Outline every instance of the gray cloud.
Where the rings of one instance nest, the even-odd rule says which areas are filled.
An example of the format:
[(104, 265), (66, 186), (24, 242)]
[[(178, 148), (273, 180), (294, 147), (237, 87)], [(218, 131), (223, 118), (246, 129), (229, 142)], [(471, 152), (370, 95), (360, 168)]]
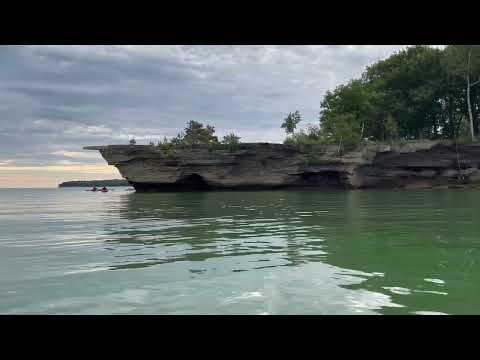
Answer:
[[(303, 115), (305, 124), (318, 122), (319, 103), (325, 92), (361, 73), (366, 66), (389, 55), (402, 46), (387, 46), (0, 46), (0, 161), (13, 160), (19, 163), (46, 163), (71, 159), (68, 155), (80, 151), (82, 146), (113, 143), (127, 143), (129, 136), (135, 136), (142, 143), (165, 136), (174, 136), (191, 119), (210, 123), (215, 126), (220, 136), (234, 130), (245, 141), (262, 141), (281, 142), (284, 136), (278, 125), (287, 113), (298, 109)], [(80, 160), (85, 163), (99, 161), (88, 157)]]

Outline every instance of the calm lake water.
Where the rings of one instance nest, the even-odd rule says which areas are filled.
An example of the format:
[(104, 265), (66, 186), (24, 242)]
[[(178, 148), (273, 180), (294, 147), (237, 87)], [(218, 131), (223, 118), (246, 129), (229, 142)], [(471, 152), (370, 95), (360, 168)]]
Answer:
[(480, 192), (463, 190), (315, 192), (286, 192), (282, 191), (139, 194), (120, 187), (106, 194), (87, 192), (80, 188), (60, 189), (0, 189), (0, 313), (9, 314), (480, 314), (480, 225), (477, 219), (480, 207)]

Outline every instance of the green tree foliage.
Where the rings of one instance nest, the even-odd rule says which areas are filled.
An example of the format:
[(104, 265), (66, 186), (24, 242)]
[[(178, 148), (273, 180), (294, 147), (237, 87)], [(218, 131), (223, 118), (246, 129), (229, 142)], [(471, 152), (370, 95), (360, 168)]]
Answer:
[[(320, 119), (321, 141), (329, 143), (347, 140), (352, 143), (367, 140), (380, 141), (400, 139), (425, 139), (456, 138), (464, 132), (469, 123), (468, 99), (470, 100), (474, 132), (478, 135), (480, 131), (480, 45), (454, 45), (441, 49), (425, 46), (413, 46), (399, 52), (366, 68), (361, 77), (339, 86), (332, 91), (327, 92), (321, 103)], [(467, 90), (467, 83), (471, 84), (469, 97)]]
[(184, 133), (182, 132), (180, 132), (176, 137), (172, 138), (170, 142), (174, 145), (181, 145), (185, 143), (184, 140)]
[(338, 144), (340, 148), (352, 148), (359, 144), (360, 140), (360, 133), (361, 129), (359, 123), (352, 114), (341, 114), (336, 117), (332, 122), (332, 126), (329, 131), (325, 131), (326, 138), (328, 142), (334, 144)]
[(163, 141), (161, 140), (157, 142), (157, 146), (160, 147), (163, 145), (171, 144), (171, 140), (170, 142), (166, 136), (165, 135)]
[(161, 140), (158, 142), (158, 146), (163, 146), (167, 144), (170, 144), (174, 146), (183, 145), (192, 145), (205, 144), (210, 145), (219, 143), (218, 137), (214, 135), (215, 131), (215, 127), (208, 125), (204, 126), (201, 122), (193, 121), (188, 122), (186, 128), (175, 137), (169, 140), (165, 137), (162, 144)]
[[(374, 106), (378, 100), (378, 96), (371, 87), (366, 86), (362, 80), (354, 80), (346, 84), (338, 87), (332, 92), (328, 91), (321, 104), (321, 110), (320, 114), (321, 120), (321, 128), (325, 139), (329, 142), (336, 141), (345, 136), (350, 139), (356, 138), (357, 143), (366, 137), (370, 137), (379, 132), (379, 123), (375, 119)], [(346, 129), (350, 129), (351, 134), (346, 134)], [(342, 134), (338, 133), (341, 128)], [(358, 130), (356, 134), (352, 133)]]
[(218, 143), (218, 137), (214, 136), (215, 130), (213, 126), (207, 125), (205, 128), (203, 124), (192, 120), (188, 123), (186, 128), (184, 130), (183, 143), (188, 145), (205, 144), (212, 144)]
[(391, 140), (397, 140), (399, 136), (399, 129), (397, 123), (394, 118), (390, 115), (388, 115), (388, 116), (385, 123), (385, 131), (386, 139)]
[(170, 141), (169, 141), (167, 137), (165, 136), (163, 140), (164, 141), (158, 141), (157, 145), (163, 152), (166, 156), (170, 156), (172, 153), (173, 148), (176, 144), (174, 142), (178, 140), (178, 136)]
[(320, 143), (324, 142), (322, 138), (323, 135), (319, 127), (310, 125), (306, 130), (301, 130), (295, 133), (290, 136), (288, 136), (284, 142), (286, 144), (293, 144), (300, 145), (302, 144), (307, 145), (311, 145)]
[(301, 117), (299, 111), (295, 111), (294, 113), (289, 113), (287, 117), (284, 120), (281, 126), (281, 128), (283, 128), (287, 134), (293, 134), (296, 128), (297, 124), (301, 121)]
[[(457, 45), (446, 47), (443, 62), (448, 78), (448, 83), (450, 87), (454, 86), (453, 93), (458, 94), (460, 90), (463, 94), (462, 97), (463, 101), (461, 109), (467, 108), (468, 119), (472, 140), (479, 131), (480, 122), (479, 117), (480, 113), (479, 109), (480, 101), (480, 45)], [(456, 129), (460, 132), (461, 125), (460, 123)]]
[(228, 149), (232, 152), (238, 150), (241, 138), (233, 133), (232, 131), (231, 133), (223, 137), (222, 144), (227, 145)]

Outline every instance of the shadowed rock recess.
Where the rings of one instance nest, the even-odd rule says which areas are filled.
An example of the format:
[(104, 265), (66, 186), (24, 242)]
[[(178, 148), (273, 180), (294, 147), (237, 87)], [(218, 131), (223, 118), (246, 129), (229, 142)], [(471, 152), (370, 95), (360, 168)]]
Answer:
[(242, 143), (234, 152), (220, 146), (214, 147), (206, 145), (179, 146), (167, 151), (160, 147), (147, 145), (114, 145), (85, 147), (86, 150), (98, 150), (108, 163), (117, 167), (121, 175), (138, 191), (194, 191), (217, 190), (252, 190), (286, 188), (338, 189), (343, 190), (369, 188), (426, 188), (448, 186), (465, 186), (480, 182), (480, 144), (456, 145), (451, 142), (418, 141), (395, 145), (371, 144), (362, 146), (353, 151), (339, 154), (337, 146), (321, 146), (301, 147), (293, 145), (262, 143)]

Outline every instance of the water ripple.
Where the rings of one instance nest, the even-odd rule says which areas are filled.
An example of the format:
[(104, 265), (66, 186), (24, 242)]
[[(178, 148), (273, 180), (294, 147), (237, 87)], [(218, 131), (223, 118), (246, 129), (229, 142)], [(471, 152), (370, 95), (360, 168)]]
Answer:
[(358, 192), (336, 193), (306, 192), (242, 192), (159, 194), (138, 194), (118, 189), (102, 196), (75, 189), (36, 190), (0, 190), (0, 284), (1, 288), (0, 313), (157, 313), (180, 314), (196, 313), (275, 314), (282, 313), (323, 314), (421, 314), (478, 313), (480, 248), (478, 244), (479, 225), (475, 217), (480, 203), (480, 196), (473, 192)]

